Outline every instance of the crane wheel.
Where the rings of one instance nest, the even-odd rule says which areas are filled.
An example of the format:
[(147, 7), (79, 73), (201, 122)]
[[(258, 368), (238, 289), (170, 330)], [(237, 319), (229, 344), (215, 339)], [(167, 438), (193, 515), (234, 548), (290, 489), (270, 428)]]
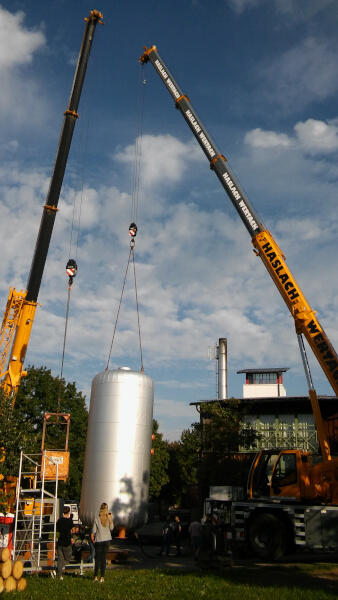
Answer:
[(287, 537), (285, 525), (275, 515), (269, 514), (260, 514), (256, 516), (249, 527), (249, 542), (254, 555), (260, 558), (267, 559), (269, 558), (275, 560), (280, 558), (285, 554), (287, 547)]

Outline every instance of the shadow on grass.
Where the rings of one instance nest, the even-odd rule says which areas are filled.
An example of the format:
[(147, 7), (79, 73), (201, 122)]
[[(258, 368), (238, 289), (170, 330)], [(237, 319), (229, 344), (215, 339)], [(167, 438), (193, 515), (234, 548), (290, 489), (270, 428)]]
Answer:
[[(183, 577), (188, 576), (202, 579), (208, 577), (226, 580), (229, 584), (236, 585), (248, 585), (256, 587), (266, 588), (273, 587), (276, 592), (278, 588), (288, 590), (296, 588), (313, 592), (317, 591), (322, 592), (325, 588), (325, 593), (335, 598), (338, 598), (338, 567), (333, 569), (331, 565), (315, 565), (311, 570), (305, 566), (299, 565), (264, 565), (255, 563), (251, 565), (226, 567), (200, 563), (200, 571), (192, 570), (180, 571), (179, 575)], [(177, 576), (177, 571), (166, 569), (162, 571), (168, 576)]]

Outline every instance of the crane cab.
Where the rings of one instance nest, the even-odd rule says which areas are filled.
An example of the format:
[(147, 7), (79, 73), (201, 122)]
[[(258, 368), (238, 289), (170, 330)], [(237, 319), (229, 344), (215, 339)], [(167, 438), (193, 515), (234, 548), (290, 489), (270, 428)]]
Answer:
[(268, 451), (262, 451), (257, 454), (252, 464), (248, 479), (248, 487), (247, 492), (250, 499), (264, 498), (269, 497), (280, 497), (289, 498), (300, 500), (303, 495), (303, 489), (309, 486), (309, 478), (307, 473), (309, 460), (309, 453), (298, 450), (270, 450)]

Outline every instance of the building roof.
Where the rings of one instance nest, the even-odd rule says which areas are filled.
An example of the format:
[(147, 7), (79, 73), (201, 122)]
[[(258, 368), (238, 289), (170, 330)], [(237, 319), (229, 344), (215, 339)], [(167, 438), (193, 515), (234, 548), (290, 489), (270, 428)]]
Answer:
[[(194, 405), (197, 411), (202, 415), (208, 412), (208, 407), (220, 403), (230, 408), (233, 405), (243, 407), (247, 415), (266, 415), (273, 414), (277, 415), (304, 414), (313, 415), (310, 400), (308, 396), (282, 396), (284, 397), (243, 398), (237, 399), (233, 398), (225, 400), (202, 400), (190, 403), (190, 405)], [(328, 420), (338, 414), (338, 398), (333, 396), (318, 396), (318, 399), (323, 418)]]
[[(231, 404), (232, 402), (244, 404), (266, 404), (270, 403), (279, 404), (285, 404), (289, 402), (308, 402), (310, 407), (309, 396), (282, 396), (278, 397), (261, 397), (239, 398), (217, 399), (200, 400), (195, 402), (190, 402), (189, 405), (194, 406), (194, 405), (209, 404), (224, 402), (224, 403)], [(338, 397), (334, 396), (318, 395), (318, 400), (331, 403), (334, 402), (337, 406), (338, 410)]]
[(237, 371), (237, 374), (248, 373), (266, 373), (285, 372), (290, 369), (287, 367), (278, 367), (274, 368), (252, 368), (244, 369)]

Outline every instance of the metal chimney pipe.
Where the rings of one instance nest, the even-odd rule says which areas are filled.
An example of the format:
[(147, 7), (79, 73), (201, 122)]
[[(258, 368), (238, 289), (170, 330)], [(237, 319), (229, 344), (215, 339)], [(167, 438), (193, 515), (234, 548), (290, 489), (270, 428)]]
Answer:
[(218, 399), (228, 399), (227, 384), (227, 338), (219, 338), (218, 355)]

